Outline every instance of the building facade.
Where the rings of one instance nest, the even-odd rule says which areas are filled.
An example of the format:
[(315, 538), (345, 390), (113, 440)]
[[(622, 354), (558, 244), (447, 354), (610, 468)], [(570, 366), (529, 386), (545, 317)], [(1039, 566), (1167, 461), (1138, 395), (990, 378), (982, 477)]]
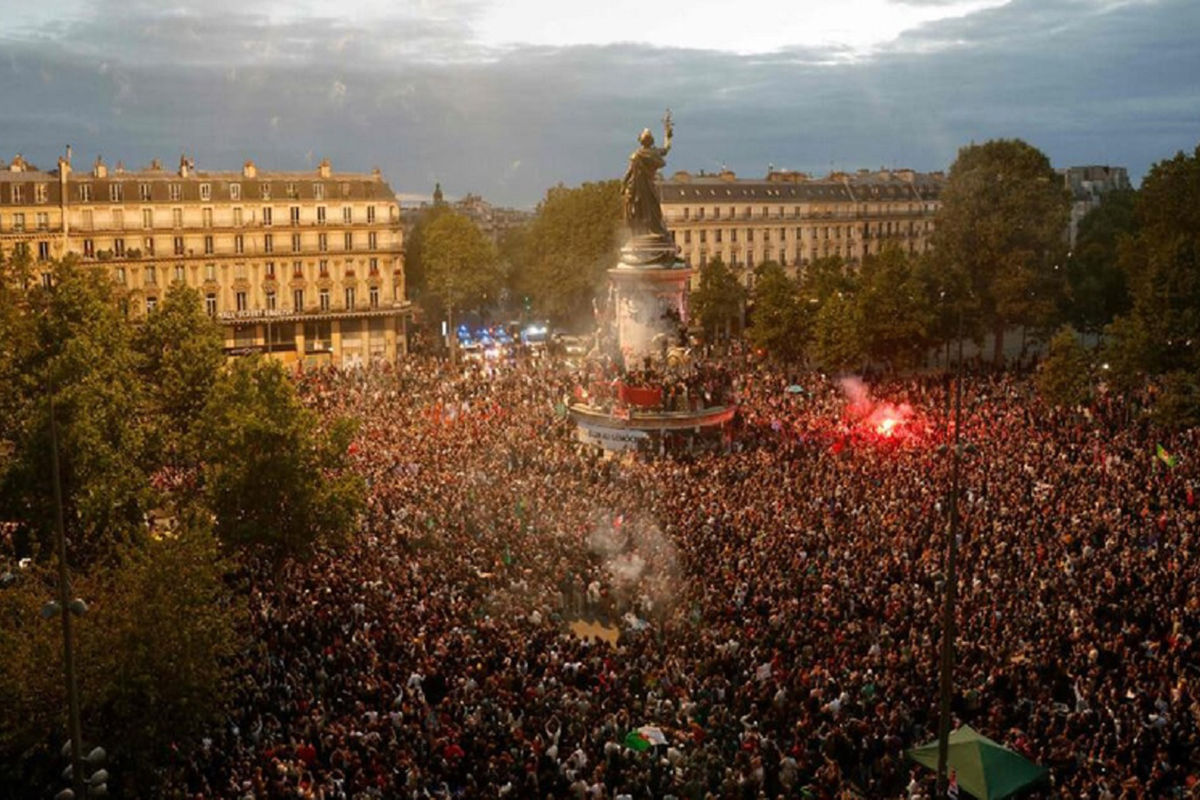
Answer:
[(147, 169), (127, 171), (118, 164), (112, 171), (99, 158), (88, 172), (73, 172), (69, 158), (60, 158), (56, 171), (38, 171), (18, 156), (9, 164), (0, 164), (0, 247), (7, 253), (24, 248), (48, 275), (50, 261), (74, 254), (86, 266), (107, 271), (116, 283), (119, 300), (133, 319), (152, 311), (172, 283), (182, 282), (199, 290), (208, 313), (222, 323), (227, 353), (266, 352), (288, 363), (349, 365), (376, 360), (394, 360), (404, 352), (409, 305), (405, 297), (402, 230), (396, 197), (380, 173), (334, 173), (327, 160), (309, 172), (260, 172), (250, 160), (237, 172), (199, 172), (184, 158), (176, 171), (167, 171), (156, 161)]
[(1069, 246), (1073, 249), (1076, 244), (1079, 222), (1091, 211), (1100, 205), (1105, 194), (1113, 191), (1130, 190), (1132, 187), (1125, 167), (1090, 165), (1064, 168), (1059, 171), (1063, 178), (1065, 186), (1071, 194), (1071, 205), (1069, 225), (1067, 235)]
[(945, 178), (943, 173), (917, 173), (912, 170), (839, 172), (820, 179), (789, 171), (770, 171), (764, 179), (741, 180), (729, 169), (715, 174), (678, 172), (659, 186), (665, 220), (684, 258), (694, 270), (693, 285), (698, 282), (699, 268), (718, 257), (737, 270), (746, 284), (752, 285), (754, 268), (767, 261), (776, 261), (793, 275), (818, 258), (838, 256), (851, 266), (893, 244), (912, 254), (928, 251)]

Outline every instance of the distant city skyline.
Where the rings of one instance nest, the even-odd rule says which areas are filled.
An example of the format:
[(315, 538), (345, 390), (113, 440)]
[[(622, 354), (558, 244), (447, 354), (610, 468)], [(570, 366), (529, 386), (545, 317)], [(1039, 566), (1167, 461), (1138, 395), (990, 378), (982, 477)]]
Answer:
[(101, 153), (110, 164), (172, 163), (185, 151), (201, 169), (235, 169), (249, 156), (268, 169), (306, 169), (327, 156), (337, 169), (366, 170), (379, 165), (400, 195), (428, 196), (437, 180), (451, 197), (477, 192), (495, 204), (531, 208), (550, 186), (619, 177), (641, 127), (658, 131), (664, 108), (671, 107), (678, 129), (667, 172), (730, 169), (745, 177), (762, 176), (770, 165), (817, 174), (863, 168), (946, 169), (962, 145), (993, 138), (1022, 138), (1046, 152), (1056, 167), (1102, 164), (1125, 166), (1136, 184), (1154, 162), (1194, 148), (1200, 138), (1200, 53), (1192, 40), (1200, 25), (1200, 3), (1184, 0), (861, 0), (826, 8), (768, 2), (663, 4), (543, 5), (532, 0), (387, 3), (377, 0), (340, 3), (334, 17), (325, 3), (270, 0), (247, 7), (231, 0), (165, 5), (142, 0), (51, 0), (10, 13), (0, 37), (0, 87), (9, 105), (0, 126), (0, 158), (18, 153), (48, 169), (69, 142), (78, 167)]

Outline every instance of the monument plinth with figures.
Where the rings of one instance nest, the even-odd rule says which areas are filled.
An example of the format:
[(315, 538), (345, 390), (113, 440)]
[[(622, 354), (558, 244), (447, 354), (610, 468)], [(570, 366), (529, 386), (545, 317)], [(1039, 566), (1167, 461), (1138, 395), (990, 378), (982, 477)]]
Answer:
[(639, 148), (631, 154), (622, 187), (626, 239), (616, 265), (607, 271), (610, 279), (607, 300), (597, 306), (597, 345), (584, 368), (585, 378), (570, 409), (577, 426), (579, 440), (610, 451), (645, 448), (664, 450), (672, 443), (694, 444), (713, 431), (722, 431), (737, 411), (721, 371), (692, 362), (687, 337), (690, 270), (681, 258), (664, 221), (656, 181), (671, 146), (673, 128), (669, 111), (664, 119), (664, 144), (658, 148), (648, 128), (638, 137)]

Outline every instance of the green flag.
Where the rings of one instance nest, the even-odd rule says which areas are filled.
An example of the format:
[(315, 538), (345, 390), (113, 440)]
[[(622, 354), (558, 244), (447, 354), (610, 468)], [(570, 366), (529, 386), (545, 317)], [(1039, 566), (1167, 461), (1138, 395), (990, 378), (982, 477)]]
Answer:
[(624, 745), (629, 748), (638, 752), (645, 752), (651, 748), (651, 744), (647, 737), (637, 730), (628, 732), (624, 740)]
[(1177, 458), (1169, 453), (1161, 444), (1156, 444), (1156, 457), (1164, 463), (1167, 467), (1172, 468), (1176, 467), (1178, 462)]

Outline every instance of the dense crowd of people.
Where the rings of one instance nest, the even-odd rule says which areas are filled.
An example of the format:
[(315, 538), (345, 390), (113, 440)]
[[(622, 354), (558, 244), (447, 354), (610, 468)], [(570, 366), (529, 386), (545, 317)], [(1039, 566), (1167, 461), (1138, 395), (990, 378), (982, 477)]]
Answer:
[[(896, 430), (857, 432), (842, 386), (819, 375), (790, 376), (763, 367), (730, 369), (730, 391), (739, 401), (739, 434), (725, 452), (607, 458), (577, 443), (563, 410), (577, 380), (554, 362), (465, 365), (412, 359), (391, 368), (308, 372), (297, 377), (306, 400), (327, 419), (350, 414), (362, 421), (351, 459), (369, 482), (368, 514), (352, 543), (283, 570), (255, 572), (251, 600), (255, 648), (245, 654), (227, 725), (171, 767), (178, 795), (191, 798), (931, 798), (934, 777), (903, 754), (936, 736), (940, 616), (949, 496), (949, 385), (939, 376), (877, 383), (871, 394), (907, 411)], [(960, 549), (954, 717), (1051, 769), (1033, 797), (1091, 799), (1200, 797), (1200, 540), (1195, 498), (1197, 431), (1162, 440), (1153, 433), (1136, 397), (1103, 394), (1087, 409), (1048, 409), (1021, 376), (969, 376), (963, 392)], [(583, 618), (621, 629), (617, 640), (580, 637), (569, 624)], [(1158, 443), (1183, 457), (1173, 469), (1154, 453)], [(653, 725), (650, 748), (628, 736)]]

